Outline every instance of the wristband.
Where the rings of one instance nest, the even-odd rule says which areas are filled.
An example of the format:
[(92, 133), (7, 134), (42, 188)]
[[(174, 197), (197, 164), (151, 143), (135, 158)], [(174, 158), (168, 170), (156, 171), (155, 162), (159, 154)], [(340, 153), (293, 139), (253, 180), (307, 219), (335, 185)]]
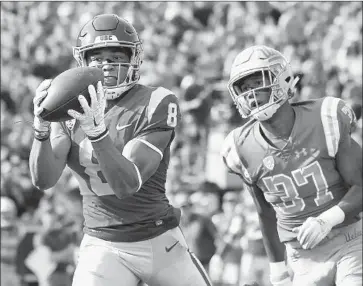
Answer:
[(271, 282), (273, 286), (280, 286), (291, 285), (291, 280), (285, 261), (270, 263), (270, 281)]
[(92, 137), (88, 136), (88, 138), (92, 143), (97, 142), (105, 138), (109, 133), (108, 129), (104, 129), (106, 130), (99, 135), (95, 137)]
[(34, 128), (34, 138), (39, 141), (45, 141), (49, 139), (50, 135), (50, 130), (46, 131), (41, 131)]
[(274, 286), (291, 286), (292, 284), (292, 282), (290, 276), (288, 276), (282, 280), (278, 281), (274, 281), (270, 279), (271, 284)]
[(41, 142), (46, 141), (49, 139), (49, 136), (44, 138), (34, 136), (34, 137), (36, 140)]
[(270, 262), (269, 264), (270, 268), (270, 272), (277, 275), (273, 275), (276, 276), (282, 274), (287, 271), (287, 267), (285, 261), (280, 261), (282, 262)]
[(322, 219), (323, 221), (327, 222), (333, 227), (343, 222), (345, 218), (345, 214), (343, 210), (337, 205), (336, 205), (319, 215), (318, 218)]

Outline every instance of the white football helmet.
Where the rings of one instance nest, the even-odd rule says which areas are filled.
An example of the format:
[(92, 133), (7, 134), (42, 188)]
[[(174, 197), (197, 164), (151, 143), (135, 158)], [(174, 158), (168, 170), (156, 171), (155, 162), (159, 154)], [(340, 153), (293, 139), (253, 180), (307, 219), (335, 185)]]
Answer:
[[(252, 117), (260, 121), (263, 121), (271, 118), (281, 105), (293, 96), (295, 91), (295, 86), (299, 79), (298, 77), (294, 78), (290, 65), (284, 56), (280, 52), (268, 47), (260, 45), (261, 46), (253, 46), (246, 49), (239, 53), (232, 64), (230, 79), (228, 83), (228, 88), (232, 98), (240, 113), (243, 118)], [(240, 88), (243, 79), (255, 73), (261, 73), (263, 83), (261, 87), (242, 92)], [(265, 104), (259, 106), (256, 96), (256, 91), (270, 89), (271, 93), (269, 101)], [(249, 107), (247, 97), (252, 94), (256, 103), (256, 107), (252, 109)], [(269, 83), (265, 81), (267, 76), (269, 79)]]

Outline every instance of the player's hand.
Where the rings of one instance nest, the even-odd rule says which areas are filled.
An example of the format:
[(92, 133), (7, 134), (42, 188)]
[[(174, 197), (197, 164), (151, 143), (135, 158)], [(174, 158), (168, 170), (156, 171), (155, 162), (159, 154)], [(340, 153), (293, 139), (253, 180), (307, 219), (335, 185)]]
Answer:
[(36, 130), (44, 132), (49, 132), (50, 130), (50, 125), (51, 123), (42, 119), (39, 115), (42, 113), (43, 109), (40, 105), (43, 100), (44, 100), (48, 93), (47, 90), (50, 86), (52, 79), (47, 79), (43, 81), (42, 81), (36, 90), (36, 94), (33, 100), (34, 110), (34, 121), (33, 125)]
[(336, 205), (329, 209), (324, 212), (317, 217), (310, 217), (299, 227), (292, 230), (298, 233), (297, 238), (301, 245), (303, 249), (312, 249), (322, 241), (330, 232), (333, 227), (343, 222), (345, 218), (345, 213), (340, 207)]
[(292, 229), (294, 232), (298, 232), (297, 239), (300, 243), (303, 249), (312, 249), (324, 239), (328, 234), (331, 230), (333, 226), (329, 222), (322, 219), (318, 217), (309, 217), (300, 227)]
[(104, 115), (106, 106), (106, 100), (103, 88), (100, 80), (97, 84), (97, 93), (93, 85), (89, 85), (88, 90), (90, 95), (91, 101), (91, 105), (88, 105), (88, 103), (84, 96), (79, 95), (78, 99), (83, 109), (84, 113), (82, 114), (74, 110), (68, 110), (68, 114), (74, 118), (74, 119), (79, 120), (81, 128), (85, 132), (87, 136), (93, 139), (97, 138), (106, 132), (106, 128), (104, 119)]

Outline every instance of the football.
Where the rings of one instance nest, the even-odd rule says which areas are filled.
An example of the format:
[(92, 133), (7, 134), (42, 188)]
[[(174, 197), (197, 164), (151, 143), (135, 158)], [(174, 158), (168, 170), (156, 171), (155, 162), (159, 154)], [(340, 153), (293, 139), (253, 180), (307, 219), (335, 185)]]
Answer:
[(44, 108), (40, 116), (44, 120), (52, 122), (61, 122), (74, 119), (66, 113), (70, 109), (76, 110), (78, 112), (83, 113), (83, 110), (78, 100), (78, 97), (81, 93), (86, 99), (90, 105), (90, 96), (88, 90), (88, 86), (92, 84), (96, 88), (98, 80), (103, 83), (104, 79), (103, 71), (101, 69), (94, 67), (77, 67), (65, 71), (53, 79), (50, 86), (47, 91), (48, 93), (46, 97), (43, 101), (40, 106)]

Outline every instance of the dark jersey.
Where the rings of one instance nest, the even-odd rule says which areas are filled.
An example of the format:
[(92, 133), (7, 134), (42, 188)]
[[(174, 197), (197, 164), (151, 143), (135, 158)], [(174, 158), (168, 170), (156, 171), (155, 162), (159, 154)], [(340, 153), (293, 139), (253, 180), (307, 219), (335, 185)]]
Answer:
[(136, 85), (119, 100), (105, 115), (105, 122), (115, 147), (126, 157), (127, 142), (131, 144), (133, 140), (139, 140), (151, 147), (150, 152), (157, 152), (163, 157), (157, 170), (147, 181), (143, 182), (139, 190), (132, 196), (122, 199), (118, 199), (102, 173), (91, 144), (77, 122), (74, 120), (61, 124), (60, 132), (64, 132), (71, 138), (72, 144), (67, 163), (78, 181), (83, 199), (83, 210), (85, 221), (85, 233), (112, 241), (138, 241), (154, 237), (171, 228), (175, 227), (179, 224), (180, 214), (179, 210), (170, 205), (165, 193), (165, 184), (170, 155), (170, 145), (174, 137), (174, 133), (165, 150), (160, 150), (158, 144), (153, 141), (152, 145), (147, 142), (149, 134), (157, 131), (174, 130), (180, 120), (178, 99), (171, 91), (161, 87), (157, 88), (148, 87), (141, 85)]
[[(280, 149), (275, 148), (268, 143), (261, 134), (259, 122), (252, 120), (242, 127), (233, 130), (227, 138), (225, 144), (233, 146), (232, 150), (236, 153), (236, 158), (229, 168), (234, 172), (239, 174), (247, 184), (255, 184), (263, 191), (266, 201), (272, 205), (276, 212), (279, 236), (281, 241), (287, 241), (296, 238), (296, 233), (291, 232), (293, 228), (301, 225), (309, 217), (316, 217), (326, 210), (337, 204), (346, 193), (350, 186), (346, 184), (336, 168), (336, 156), (340, 143), (350, 135), (351, 126), (354, 120), (354, 116), (351, 109), (342, 100), (330, 97), (292, 104), (295, 111), (296, 117), (290, 139), (284, 148)], [(347, 219), (344, 224), (352, 223), (352, 220)]]

